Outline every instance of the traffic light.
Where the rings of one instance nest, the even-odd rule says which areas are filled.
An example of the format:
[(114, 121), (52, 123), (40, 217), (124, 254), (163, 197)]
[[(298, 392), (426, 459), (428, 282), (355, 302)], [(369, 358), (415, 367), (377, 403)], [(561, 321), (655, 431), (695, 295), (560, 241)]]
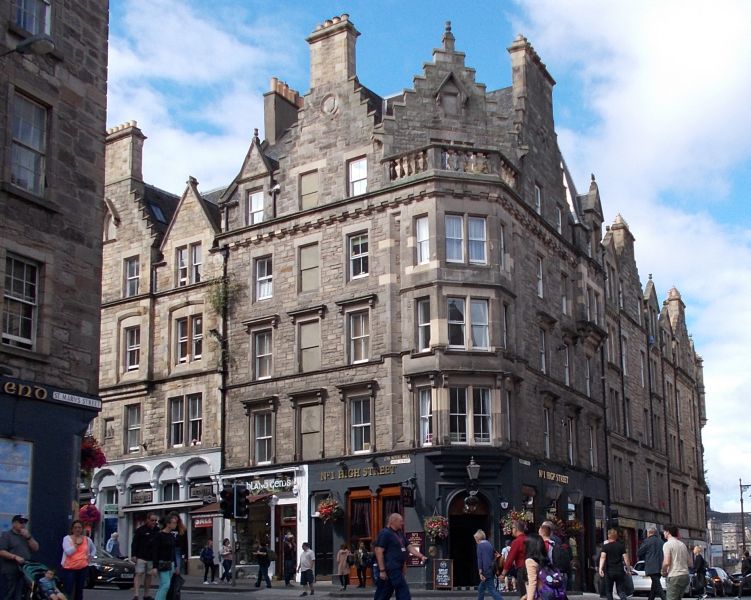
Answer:
[(609, 511), (608, 528), (619, 528), (619, 514), (617, 509), (611, 508)]
[(230, 484), (224, 484), (223, 489), (220, 493), (220, 509), (224, 518), (229, 519), (234, 518), (234, 493), (233, 495), (234, 486)]
[(249, 498), (250, 492), (245, 484), (236, 485), (235, 492), (235, 519), (244, 519), (248, 517), (249, 509)]

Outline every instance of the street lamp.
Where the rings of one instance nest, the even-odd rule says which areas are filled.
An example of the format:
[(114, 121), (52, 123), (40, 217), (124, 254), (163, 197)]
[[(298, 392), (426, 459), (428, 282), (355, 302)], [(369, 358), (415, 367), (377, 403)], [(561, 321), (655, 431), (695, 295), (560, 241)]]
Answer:
[(470, 461), (466, 467), (467, 474), (469, 479), (467, 489), (468, 494), (464, 502), (464, 513), (472, 513), (476, 510), (479, 503), (479, 499), (477, 495), (479, 488), (479, 484), (478, 479), (481, 466), (475, 462), (472, 456)]
[(8, 50), (0, 54), (0, 58), (16, 52), (23, 55), (30, 54), (40, 56), (48, 54), (55, 50), (55, 44), (53, 40), (49, 35), (43, 33), (31, 36), (18, 43), (15, 47)]
[(745, 521), (744, 517), (743, 496), (744, 491), (751, 488), (751, 484), (742, 485), (742, 479), (739, 477), (740, 500), (741, 510), (741, 524), (742, 546), (744, 557), (746, 550)]
[(470, 482), (477, 481), (479, 477), (479, 473), (481, 468), (479, 464), (474, 461), (474, 457), (472, 456), (469, 463), (466, 468), (466, 469)]

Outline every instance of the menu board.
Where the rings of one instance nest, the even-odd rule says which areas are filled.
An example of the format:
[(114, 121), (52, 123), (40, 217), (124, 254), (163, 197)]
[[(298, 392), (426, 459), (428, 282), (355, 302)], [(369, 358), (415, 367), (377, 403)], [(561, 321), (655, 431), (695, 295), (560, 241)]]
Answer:
[[(406, 535), (407, 541), (409, 545), (413, 545), (419, 549), (421, 554), (425, 554), (425, 531), (418, 531), (416, 532), (407, 532)], [(423, 566), (419, 558), (419, 557), (409, 554), (406, 563), (407, 567), (416, 567)]]
[(453, 559), (436, 559), (434, 562), (433, 579), (434, 589), (446, 589), (451, 590), (453, 587)]

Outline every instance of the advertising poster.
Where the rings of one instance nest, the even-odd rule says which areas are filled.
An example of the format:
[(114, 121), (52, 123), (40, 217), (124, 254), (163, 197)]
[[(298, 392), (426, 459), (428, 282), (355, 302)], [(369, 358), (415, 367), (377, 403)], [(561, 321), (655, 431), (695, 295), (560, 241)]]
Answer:
[(33, 443), (29, 442), (4, 438), (0, 438), (0, 531), (10, 530), (12, 515), (21, 514), (29, 515), (30, 506), (31, 473)]

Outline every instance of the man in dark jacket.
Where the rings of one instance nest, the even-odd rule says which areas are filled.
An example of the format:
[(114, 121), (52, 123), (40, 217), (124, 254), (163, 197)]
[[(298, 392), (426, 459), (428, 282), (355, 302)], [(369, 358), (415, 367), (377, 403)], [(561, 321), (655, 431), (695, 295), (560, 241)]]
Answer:
[(134, 535), (131, 546), (131, 560), (135, 565), (135, 570), (133, 594), (133, 600), (138, 600), (141, 584), (143, 584), (144, 592), (144, 600), (154, 600), (150, 595), (153, 563), (153, 549), (152, 545), (155, 538), (155, 534), (159, 532), (158, 523), (158, 516), (154, 513), (149, 513), (145, 524), (136, 529)]
[(637, 556), (639, 560), (644, 560), (645, 564), (645, 574), (651, 578), (651, 588), (649, 593), (648, 600), (655, 600), (656, 596), (663, 600), (666, 598), (666, 593), (661, 584), (661, 571), (663, 559), (663, 539), (657, 534), (657, 530), (655, 526), (650, 526), (647, 530), (647, 537), (642, 543), (637, 552)]
[(702, 549), (699, 545), (693, 547), (693, 565), (695, 577), (695, 592), (698, 598), (702, 599), (706, 598), (706, 574), (707, 564), (705, 559), (701, 553)]

